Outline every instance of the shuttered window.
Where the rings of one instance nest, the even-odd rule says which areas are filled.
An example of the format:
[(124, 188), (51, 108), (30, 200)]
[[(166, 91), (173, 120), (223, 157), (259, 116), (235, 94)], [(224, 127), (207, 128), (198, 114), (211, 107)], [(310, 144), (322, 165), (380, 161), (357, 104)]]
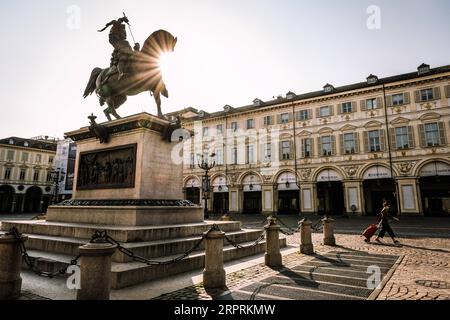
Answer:
[(444, 124), (442, 121), (437, 123), (431, 123), (423, 124), (419, 125), (419, 129), (421, 144), (422, 147), (430, 147), (442, 145), (446, 145), (447, 142), (446, 139)]
[(318, 117), (325, 117), (332, 116), (332, 107), (330, 106), (323, 106), (325, 107), (320, 107), (318, 110)]
[(345, 135), (344, 133), (342, 139), (343, 137), (342, 143), (344, 148), (343, 151), (344, 154), (355, 154), (356, 152), (356, 138), (354, 133), (346, 133)]
[(302, 148), (301, 157), (304, 158), (311, 158), (313, 155), (313, 139), (311, 138), (304, 138), (306, 139), (302, 139), (301, 145), (302, 143)]
[(370, 110), (377, 109), (377, 99), (373, 98), (375, 99), (370, 99), (366, 100), (366, 110)]
[(272, 155), (272, 145), (271, 143), (267, 143), (265, 144), (264, 145), (264, 152), (263, 157), (264, 161), (271, 161)]
[(223, 149), (216, 149), (216, 159), (217, 165), (221, 166), (222, 165), (224, 164)]
[(237, 165), (238, 163), (238, 150), (236, 147), (232, 149), (231, 160), (233, 165)]
[(418, 102), (425, 102), (440, 99), (441, 97), (440, 88), (438, 87), (434, 87), (436, 88), (429, 88), (420, 90), (415, 92), (415, 101)]
[(310, 110), (302, 110), (297, 112), (296, 115), (296, 120), (299, 121), (304, 121), (308, 120), (312, 118), (312, 110), (308, 109)]
[(273, 121), (274, 117), (272, 116), (265, 116), (264, 119), (264, 124), (263, 122), (264, 126), (266, 126), (273, 125), (274, 123), (274, 119)]
[(24, 181), (26, 176), (26, 169), (21, 169), (20, 171), (19, 180)]
[(385, 134), (384, 130), (373, 130), (364, 133), (365, 137), (365, 148), (367, 152), (378, 152), (385, 151), (386, 147)]
[(396, 94), (392, 96), (392, 103), (394, 106), (403, 105), (404, 103), (404, 94)]
[(355, 108), (354, 103), (350, 102), (345, 102), (347, 103), (342, 103), (339, 107), (340, 113), (352, 113), (356, 111)]
[(333, 156), (336, 154), (336, 150), (335, 137), (333, 136), (323, 136), (319, 139), (320, 155), (323, 156)]
[(408, 132), (407, 127), (398, 127), (400, 128), (395, 128), (396, 140), (396, 145), (397, 149), (407, 149), (411, 146), (409, 146)]
[(6, 166), (4, 173), (4, 178), (5, 180), (9, 180), (11, 176), (11, 168), (7, 167)]
[(253, 164), (255, 162), (254, 155), (254, 146), (252, 145), (247, 145), (246, 148), (246, 163), (249, 164)]
[(196, 154), (192, 153), (190, 155), (190, 169), (194, 169), (195, 167), (195, 155)]
[(391, 128), (390, 131), (390, 135), (392, 146), (396, 149), (407, 149), (414, 148), (415, 146), (413, 128), (412, 126), (403, 126), (405, 127)]
[(7, 152), (7, 156), (6, 160), (9, 161), (14, 161), (15, 151), (13, 150), (8, 150)]
[(289, 160), (293, 158), (292, 147), (292, 141), (283, 141), (281, 142), (280, 143), (280, 149), (281, 159), (284, 160)]

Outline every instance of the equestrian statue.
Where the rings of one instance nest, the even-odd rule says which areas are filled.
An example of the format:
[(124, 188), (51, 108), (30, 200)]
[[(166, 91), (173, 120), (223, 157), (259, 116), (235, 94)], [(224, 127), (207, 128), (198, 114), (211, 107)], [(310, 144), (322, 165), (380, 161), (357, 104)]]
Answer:
[(126, 24), (129, 24), (129, 19), (125, 16), (110, 22), (102, 29), (98, 32), (102, 32), (110, 27), (109, 40), (114, 49), (111, 59), (110, 67), (105, 69), (99, 68), (93, 69), (88, 83), (84, 93), (84, 99), (95, 92), (98, 97), (101, 106), (107, 104), (107, 108), (103, 111), (110, 122), (112, 120), (111, 115), (118, 119), (120, 118), (116, 110), (127, 101), (127, 96), (132, 96), (147, 91), (154, 97), (157, 107), (158, 117), (164, 118), (161, 109), (161, 95), (168, 98), (169, 94), (167, 89), (163, 81), (160, 65), (160, 58), (162, 54), (174, 51), (178, 39), (165, 30), (159, 30), (150, 35), (144, 43), (141, 50), (139, 43), (135, 42), (133, 49), (127, 40)]

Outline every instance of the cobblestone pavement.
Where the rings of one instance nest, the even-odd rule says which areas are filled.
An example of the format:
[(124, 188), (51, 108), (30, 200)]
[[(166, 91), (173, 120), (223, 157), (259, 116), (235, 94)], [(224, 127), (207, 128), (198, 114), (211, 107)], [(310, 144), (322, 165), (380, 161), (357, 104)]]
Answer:
[[(450, 300), (450, 275), (449, 271), (450, 257), (450, 239), (426, 238), (415, 239), (405, 238), (399, 238), (401, 245), (392, 245), (386, 237), (383, 244), (367, 243), (363, 242), (361, 237), (357, 235), (336, 234), (337, 247), (329, 247), (321, 245), (322, 237), (321, 233), (313, 233), (313, 240), (316, 254), (324, 255), (333, 251), (340, 251), (344, 252), (355, 251), (365, 253), (398, 256), (402, 257), (400, 263), (392, 269), (393, 273), (385, 284), (381, 291), (377, 291), (370, 297), (380, 300)], [(274, 270), (262, 264), (227, 275), (227, 291), (218, 290), (207, 292), (201, 284), (182, 289), (155, 299), (162, 299), (188, 300), (195, 299), (218, 299), (222, 296), (235, 292), (254, 283), (280, 274), (280, 270)], [(314, 257), (294, 253), (283, 257), (284, 268), (292, 269), (313, 259)], [(299, 246), (299, 232), (288, 237), (288, 245)]]

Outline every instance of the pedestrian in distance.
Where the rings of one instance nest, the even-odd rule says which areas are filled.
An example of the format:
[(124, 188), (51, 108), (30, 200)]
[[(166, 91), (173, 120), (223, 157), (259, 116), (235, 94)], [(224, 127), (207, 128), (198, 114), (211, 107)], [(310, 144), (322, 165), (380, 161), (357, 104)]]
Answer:
[[(383, 204), (383, 208), (379, 214), (378, 216), (379, 220), (379, 232), (377, 238), (375, 239), (378, 243), (382, 243), (381, 240), (385, 235), (387, 232), (392, 239), (392, 240), (396, 245), (400, 241), (396, 240), (395, 235), (389, 223), (390, 213), (389, 215), (390, 203), (386, 201)], [(392, 217), (394, 220), (399, 221), (399, 219), (395, 217)]]

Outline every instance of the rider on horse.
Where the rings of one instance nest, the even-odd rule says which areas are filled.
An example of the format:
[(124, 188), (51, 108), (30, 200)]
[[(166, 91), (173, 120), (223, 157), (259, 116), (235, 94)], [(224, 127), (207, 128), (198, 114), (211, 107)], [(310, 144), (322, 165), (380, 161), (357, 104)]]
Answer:
[[(128, 63), (133, 53), (133, 50), (127, 40), (126, 28), (124, 23), (129, 23), (128, 17), (124, 16), (117, 20), (113, 20), (107, 24), (103, 29), (99, 30), (99, 32), (105, 31), (108, 27), (112, 26), (109, 35), (109, 41), (114, 48), (112, 55), (111, 62), (111, 69), (108, 75), (111, 75), (116, 67), (119, 74), (118, 81), (122, 78), (127, 68)], [(134, 50), (139, 51), (140, 47), (139, 43), (135, 43)]]

